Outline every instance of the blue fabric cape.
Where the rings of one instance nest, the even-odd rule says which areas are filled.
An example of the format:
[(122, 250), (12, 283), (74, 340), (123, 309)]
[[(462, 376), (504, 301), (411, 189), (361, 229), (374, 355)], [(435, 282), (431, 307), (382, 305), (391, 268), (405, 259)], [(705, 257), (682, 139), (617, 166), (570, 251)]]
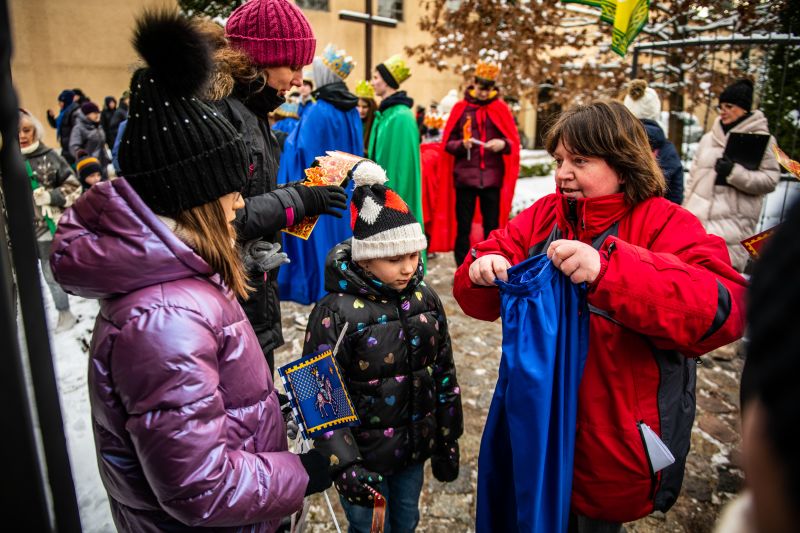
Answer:
[[(304, 170), (311, 166), (317, 156), (325, 155), (326, 151), (337, 150), (359, 155), (363, 154), (363, 133), (362, 124), (357, 108), (346, 111), (340, 110), (328, 102), (320, 99), (303, 114), (298, 125), (286, 140), (279, 168), (278, 183), (283, 184), (304, 179)], [(293, 301), (303, 304), (315, 303), (325, 295), (324, 284), (324, 263), (329, 249), (352, 236), (348, 210), (344, 210), (342, 219), (327, 215), (321, 216), (307, 241), (290, 235), (284, 236), (284, 249), (292, 262), (281, 267), (278, 278), (280, 299)], [(348, 204), (352, 193), (352, 184), (348, 188)]]
[(299, 120), (295, 118), (290, 117), (286, 117), (276, 122), (271, 128), (274, 131), (281, 131), (290, 134), (298, 126)]
[(545, 255), (537, 255), (509, 269), (509, 282), (499, 281), (503, 330), (502, 355), (498, 380), (482, 438), (478, 464), (478, 478), (476, 531), (480, 533), (502, 532), (566, 532), (569, 516), (573, 467), (578, 389), (588, 348), (589, 322), (583, 285), (575, 285), (555, 267)]

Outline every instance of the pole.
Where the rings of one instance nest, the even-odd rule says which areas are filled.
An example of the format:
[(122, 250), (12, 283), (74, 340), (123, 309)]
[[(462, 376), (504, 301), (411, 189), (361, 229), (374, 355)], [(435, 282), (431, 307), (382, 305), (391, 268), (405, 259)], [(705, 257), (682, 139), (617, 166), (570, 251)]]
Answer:
[(369, 18), (369, 21), (365, 23), (365, 44), (366, 48), (365, 53), (365, 80), (370, 81), (372, 74), (372, 29), (373, 25), (371, 21), (372, 17), (372, 0), (365, 0), (365, 12)]
[[(18, 143), (18, 103), (11, 79), (10, 60), (12, 53), (10, 21), (6, 0), (0, 0), (0, 123), (3, 145), (0, 155), (0, 163), (3, 173), (2, 186), (8, 214), (8, 231), (13, 250), (13, 265), (19, 289), (19, 299), (44, 453), (44, 458), (53, 506), (55, 526), (60, 533), (81, 532), (81, 527), (77, 501), (68, 453), (57, 385), (47, 330), (41, 290), (36, 239), (32, 222), (33, 214), (30, 183), (27, 177)], [(14, 512), (26, 520), (35, 518), (29, 514), (21, 515), (25, 507), (14, 507)], [(26, 405), (5, 405), (10, 409), (25, 409)], [(8, 456), (9, 464), (22, 459), (17, 456)], [(50, 531), (50, 523), (46, 528), (29, 528), (38, 531)], [(11, 362), (12, 371), (17, 373), (17, 364)], [(17, 339), (15, 330), (8, 338)], [(22, 488), (15, 484), (13, 493)], [(4, 322), (17, 315), (15, 311)], [(26, 386), (23, 380), (18, 386)]]

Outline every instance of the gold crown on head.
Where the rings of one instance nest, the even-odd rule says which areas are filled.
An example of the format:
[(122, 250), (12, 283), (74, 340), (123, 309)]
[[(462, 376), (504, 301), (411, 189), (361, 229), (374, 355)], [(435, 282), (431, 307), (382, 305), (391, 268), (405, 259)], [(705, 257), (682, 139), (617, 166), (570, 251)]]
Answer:
[(476, 67), (475, 73), (475, 77), (494, 82), (499, 75), (500, 71), (500, 66), (494, 63), (490, 63), (479, 60)]
[(411, 73), (404, 60), (399, 54), (395, 54), (383, 62), (383, 64), (397, 83), (400, 84), (410, 77)]
[(360, 80), (356, 85), (354, 94), (359, 98), (371, 99), (375, 99), (375, 92), (373, 86), (366, 80)]

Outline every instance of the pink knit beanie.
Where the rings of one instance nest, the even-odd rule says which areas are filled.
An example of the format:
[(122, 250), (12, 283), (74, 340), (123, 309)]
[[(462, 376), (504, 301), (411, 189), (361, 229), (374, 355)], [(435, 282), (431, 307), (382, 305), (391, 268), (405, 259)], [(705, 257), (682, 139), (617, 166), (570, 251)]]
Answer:
[(285, 0), (250, 0), (236, 9), (228, 19), (225, 30), (226, 36), (233, 47), (243, 50), (257, 66), (303, 66), (312, 63), (316, 46), (316, 41), (312, 28), (302, 11), (295, 5)]

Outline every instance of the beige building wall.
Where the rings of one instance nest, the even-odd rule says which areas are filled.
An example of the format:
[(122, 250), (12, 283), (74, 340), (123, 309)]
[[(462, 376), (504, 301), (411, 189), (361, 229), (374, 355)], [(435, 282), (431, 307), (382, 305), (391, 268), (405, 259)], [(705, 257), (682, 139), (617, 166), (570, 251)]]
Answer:
[[(105, 96), (110, 95), (117, 97), (126, 89), (138, 59), (130, 43), (135, 16), (148, 6), (175, 5), (175, 0), (10, 0), (10, 6), (14, 54), (12, 61), (12, 73), (20, 104), (35, 114), (45, 125), (45, 144), (56, 146), (55, 131), (46, 124), (46, 111), (48, 107), (58, 114), (57, 96), (62, 89), (79, 87), (101, 107)], [(341, 9), (364, 12), (364, 0), (329, 0), (329, 11), (305, 10), (317, 36), (319, 54), (329, 42), (347, 50), (357, 63), (347, 82), (352, 90), (365, 73), (365, 29), (363, 24), (339, 20), (338, 13)], [(397, 52), (404, 55), (404, 47), (426, 42), (430, 37), (418, 29), (417, 22), (422, 13), (420, 2), (405, 0), (404, 5), (404, 20), (395, 28), (373, 27), (373, 66)], [(463, 89), (463, 79), (449, 71), (438, 72), (433, 68), (408, 60), (412, 75), (402, 86), (418, 104), (427, 105), (433, 100), (440, 100), (452, 88)], [(373, 13), (377, 15), (377, 1), (373, 0)]]
[(46, 111), (49, 107), (58, 115), (57, 95), (65, 88), (80, 88), (102, 108), (104, 97), (110, 95), (118, 98), (128, 86), (137, 57), (130, 43), (135, 16), (146, 6), (175, 5), (174, 0), (10, 0), (10, 7), (14, 53), (11, 66), (13, 79), (20, 105), (35, 114), (45, 125), (45, 143), (56, 147), (55, 130), (46, 124)]
[[(401, 87), (415, 100), (415, 104), (428, 106), (432, 100), (439, 100), (445, 96), (450, 89), (461, 87), (462, 78), (449, 71), (439, 72), (435, 69), (408, 59), (403, 47), (430, 42), (430, 35), (419, 30), (417, 22), (424, 11), (420, 2), (404, 0), (404, 20), (394, 28), (373, 26), (373, 39), (372, 68), (392, 55), (398, 53), (406, 57), (412, 75)], [(329, 0), (329, 11), (305, 9), (304, 12), (313, 26), (317, 39), (317, 53), (321, 53), (328, 43), (332, 43), (338, 48), (344, 48), (358, 63), (346, 81), (351, 90), (355, 88), (357, 82), (365, 78), (365, 24), (339, 20), (339, 10), (348, 10), (364, 13), (365, 0)], [(373, 0), (373, 14), (378, 15), (377, 1)]]

